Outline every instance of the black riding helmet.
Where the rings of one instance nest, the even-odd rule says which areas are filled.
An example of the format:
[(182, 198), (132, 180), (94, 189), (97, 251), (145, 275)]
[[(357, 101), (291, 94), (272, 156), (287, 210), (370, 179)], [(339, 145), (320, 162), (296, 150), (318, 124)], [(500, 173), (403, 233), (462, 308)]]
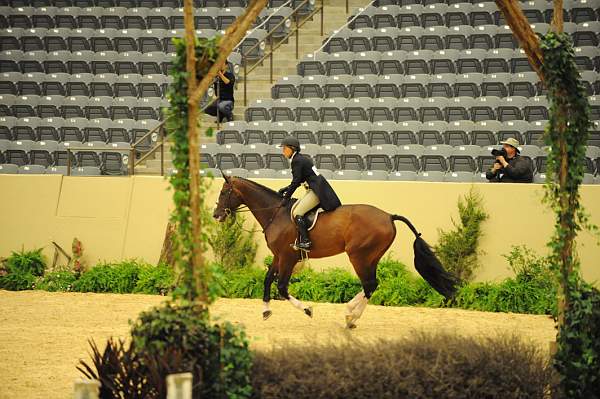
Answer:
[(292, 147), (295, 151), (299, 152), (300, 150), (300, 145), (299, 141), (296, 137), (292, 136), (286, 136), (282, 141), (280, 145), (281, 147), (286, 146)]

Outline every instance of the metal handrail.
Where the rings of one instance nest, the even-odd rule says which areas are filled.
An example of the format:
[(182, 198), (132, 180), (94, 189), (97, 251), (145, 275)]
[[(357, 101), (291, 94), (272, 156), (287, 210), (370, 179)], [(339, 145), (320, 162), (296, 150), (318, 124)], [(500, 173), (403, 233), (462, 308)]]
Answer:
[(234, 47), (234, 50), (238, 48), (243, 42), (243, 41), (248, 35), (253, 33), (255, 30), (260, 28), (268, 22), (274, 15), (276, 13), (284, 7), (286, 7), (294, 0), (288, 0), (280, 6), (276, 8), (273, 12), (268, 15), (267, 16), (264, 20), (260, 22), (260, 24), (252, 28), (251, 30), (247, 31), (247, 33), (245, 37)]
[[(299, 29), (310, 19), (319, 12), (321, 13), (321, 22), (320, 26), (321, 36), (323, 36), (324, 20), (324, 0), (321, 0), (320, 6), (315, 6), (315, 9), (305, 16), (304, 20), (300, 20), (299, 10), (305, 5), (309, 3), (309, 0), (305, 0), (296, 7), (291, 14), (278, 23), (264, 38), (265, 41), (270, 39), (270, 50), (258, 60), (248, 69), (248, 54), (257, 48), (262, 42), (257, 43), (248, 49), (241, 52), (244, 71), (244, 106), (247, 106), (247, 88), (248, 74), (256, 68), (268, 57), (270, 58), (270, 82), (273, 83), (273, 53), (278, 48), (291, 36), (295, 33), (296, 39), (296, 60), (299, 56)], [(272, 37), (278, 28), (283, 25), (287, 21), (293, 18), (295, 19), (295, 26), (275, 45)]]
[[(144, 161), (152, 155), (160, 148), (160, 162), (161, 176), (164, 176), (164, 148), (165, 138), (164, 129), (165, 121), (163, 121), (156, 126), (135, 142), (132, 146), (130, 158), (130, 174), (133, 175), (135, 171), (135, 167)], [(135, 160), (135, 151), (138, 146), (145, 140), (157, 131), (161, 132), (160, 133), (160, 139), (157, 145), (156, 145), (143, 155), (139, 160)]]

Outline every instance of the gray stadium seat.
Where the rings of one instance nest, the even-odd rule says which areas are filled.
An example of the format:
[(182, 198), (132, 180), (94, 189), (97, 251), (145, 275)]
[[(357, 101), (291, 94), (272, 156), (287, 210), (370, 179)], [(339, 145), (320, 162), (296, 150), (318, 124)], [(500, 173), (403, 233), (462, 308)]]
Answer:
[(336, 181), (337, 180), (360, 180), (363, 173), (359, 170), (339, 170), (334, 173)]
[(449, 172), (444, 175), (444, 182), (456, 182), (469, 183), (473, 182), (475, 178), (475, 174), (473, 172), (461, 171)]
[(413, 171), (395, 171), (391, 173), (390, 173), (388, 177), (388, 180), (393, 181), (413, 181), (417, 180), (417, 173)]
[(445, 172), (439, 171), (425, 171), (419, 174), (418, 173), (416, 181), (431, 182), (443, 182), (445, 178)]
[(0, 164), (0, 174), (17, 174), (19, 169), (19, 166), (14, 164)]
[(388, 180), (388, 174), (386, 171), (382, 170), (366, 170), (368, 171), (364, 171), (361, 175), (361, 180), (375, 180), (377, 181)]
[(22, 165), (24, 166), (20, 166), (18, 170), (18, 174), (45, 174), (46, 172), (46, 167), (39, 165)]

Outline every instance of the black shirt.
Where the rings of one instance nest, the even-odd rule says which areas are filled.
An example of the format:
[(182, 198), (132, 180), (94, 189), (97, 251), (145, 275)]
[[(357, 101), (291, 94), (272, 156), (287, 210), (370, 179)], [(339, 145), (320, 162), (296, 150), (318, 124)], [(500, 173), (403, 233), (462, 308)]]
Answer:
[(324, 177), (318, 173), (311, 159), (304, 155), (297, 152), (293, 157), (291, 162), (292, 174), (293, 178), (291, 183), (286, 189), (284, 196), (289, 199), (297, 188), (305, 181), (315, 193), (319, 199), (321, 207), (327, 211), (333, 210), (342, 205), (340, 201), (333, 189)]
[[(219, 101), (234, 101), (234, 89), (235, 77), (233, 73), (226, 71), (223, 75), (230, 81), (229, 84), (225, 84), (225, 82), (217, 75), (217, 81), (214, 85), (215, 94), (219, 93)], [(219, 87), (216, 87), (218, 83)]]
[(533, 182), (533, 170), (532, 161), (528, 158), (524, 158), (517, 154), (514, 158), (506, 159), (508, 164), (506, 167), (494, 172), (489, 170), (486, 174), (486, 178), (492, 182), (505, 182), (528, 183)]

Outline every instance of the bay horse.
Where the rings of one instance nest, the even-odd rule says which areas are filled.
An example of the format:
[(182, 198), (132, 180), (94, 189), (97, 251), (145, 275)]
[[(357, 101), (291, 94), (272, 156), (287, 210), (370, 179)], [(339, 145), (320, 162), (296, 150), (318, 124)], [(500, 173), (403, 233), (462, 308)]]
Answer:
[[(347, 328), (353, 328), (365, 309), (369, 299), (377, 287), (376, 270), (379, 261), (392, 244), (396, 234), (395, 221), (403, 221), (416, 236), (413, 246), (415, 256), (414, 261), (416, 269), (430, 285), (450, 301), (454, 296), (458, 280), (444, 269), (430, 248), (410, 221), (402, 216), (394, 215), (369, 205), (353, 204), (355, 205), (343, 205), (332, 211), (321, 213), (316, 225), (310, 233), (313, 245), (309, 256), (313, 258), (322, 258), (346, 252), (360, 280), (363, 290), (347, 303), (346, 324)], [(297, 235), (296, 228), (290, 217), (291, 202), (286, 204), (277, 192), (253, 181), (238, 177), (228, 177), (224, 175), (224, 181), (213, 217), (221, 223), (229, 216), (235, 217), (236, 211), (240, 211), (242, 206), (247, 207), (261, 225), (268, 247), (274, 255), (273, 261), (265, 276), (263, 300), (264, 301), (263, 320), (268, 319), (272, 314), (269, 306), (271, 285), (277, 276), (279, 296), (288, 300), (307, 315), (312, 317), (313, 310), (288, 293), (288, 287), (294, 266), (301, 258), (301, 254), (291, 246)]]

